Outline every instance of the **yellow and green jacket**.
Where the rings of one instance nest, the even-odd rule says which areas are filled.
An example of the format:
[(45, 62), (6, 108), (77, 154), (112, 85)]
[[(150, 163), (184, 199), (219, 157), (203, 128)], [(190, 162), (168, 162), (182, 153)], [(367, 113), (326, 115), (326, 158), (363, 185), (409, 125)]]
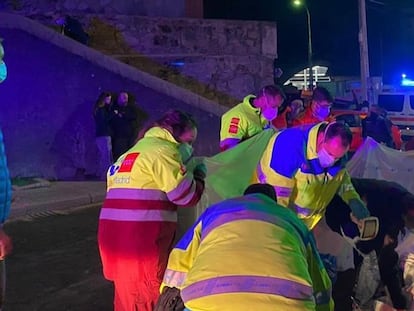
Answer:
[(260, 161), (258, 172), (260, 182), (273, 185), (277, 193), (278, 203), (293, 210), (305, 223), (311, 230), (324, 215), (327, 206), (337, 192), (348, 205), (351, 200), (360, 200), (359, 196), (352, 185), (350, 177), (345, 168), (344, 158), (336, 162), (334, 166), (326, 169), (322, 168), (319, 162), (316, 149), (318, 130), (322, 123), (316, 125), (290, 128), (276, 133), (271, 139)]
[(204, 187), (203, 182), (195, 179), (192, 172), (187, 170), (183, 163), (178, 150), (178, 143), (169, 131), (160, 127), (153, 127), (146, 132), (145, 136), (123, 155), (109, 168), (107, 178), (107, 193), (100, 212), (98, 230), (98, 241), (104, 275), (108, 280), (113, 280), (125, 271), (125, 257), (129, 260), (129, 268), (133, 262), (137, 268), (127, 272), (131, 275), (139, 275), (140, 265), (155, 257), (154, 262), (160, 261), (159, 257), (166, 256), (171, 249), (177, 224), (177, 206), (191, 207), (196, 205), (202, 194)]
[(208, 208), (178, 243), (170, 255), (168, 264), (160, 291), (166, 286), (179, 288), (186, 307), (192, 311), (211, 310), (259, 310), (263, 311), (284, 310), (297, 311), (310, 310), (333, 311), (333, 302), (331, 298), (331, 282), (317, 252), (313, 237), (305, 225), (292, 211), (276, 204), (273, 200), (262, 194), (252, 194), (241, 197), (226, 200)]
[(252, 106), (250, 100), (254, 99), (255, 95), (248, 95), (243, 100), (243, 102), (237, 105), (222, 115), (221, 119), (220, 142), (220, 149), (224, 151), (236, 145), (240, 142), (249, 138), (261, 132), (270, 123), (262, 117), (261, 118), (260, 109)]

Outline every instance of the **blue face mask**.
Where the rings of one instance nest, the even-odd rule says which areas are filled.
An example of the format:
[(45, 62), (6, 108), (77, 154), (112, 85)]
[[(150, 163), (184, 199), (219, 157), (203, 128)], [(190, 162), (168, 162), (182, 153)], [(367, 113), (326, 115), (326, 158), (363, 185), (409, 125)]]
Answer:
[(318, 153), (317, 153), (320, 164), (323, 168), (328, 168), (333, 166), (335, 162), (335, 158), (333, 157), (329, 154), (327, 152), (324, 148), (321, 148)]
[(0, 61), (0, 83), (1, 83), (6, 79), (7, 75), (7, 69), (6, 65), (4, 61)]

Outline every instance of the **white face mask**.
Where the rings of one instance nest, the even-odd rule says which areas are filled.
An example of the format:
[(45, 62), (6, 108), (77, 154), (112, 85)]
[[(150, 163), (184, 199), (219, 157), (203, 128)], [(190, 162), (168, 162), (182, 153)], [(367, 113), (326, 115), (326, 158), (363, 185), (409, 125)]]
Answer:
[(317, 153), (320, 164), (323, 168), (328, 168), (333, 166), (335, 162), (335, 158), (333, 157), (329, 154), (327, 152), (324, 148), (321, 148), (319, 152)]
[(330, 112), (330, 107), (318, 107), (315, 111), (315, 116), (321, 121), (323, 121), (329, 116)]
[(269, 108), (269, 104), (268, 99), (266, 95), (263, 90), (263, 97), (265, 98), (266, 102), (266, 107), (261, 110), (261, 113), (264, 118), (268, 121), (272, 121), (272, 120), (276, 119), (276, 118), (278, 114), (278, 108), (270, 107)]
[(6, 65), (4, 61), (0, 61), (0, 83), (1, 83), (6, 79), (7, 75), (7, 69)]
[(275, 120), (278, 114), (278, 109), (276, 108), (266, 108), (261, 111), (262, 115), (266, 120), (270, 121)]

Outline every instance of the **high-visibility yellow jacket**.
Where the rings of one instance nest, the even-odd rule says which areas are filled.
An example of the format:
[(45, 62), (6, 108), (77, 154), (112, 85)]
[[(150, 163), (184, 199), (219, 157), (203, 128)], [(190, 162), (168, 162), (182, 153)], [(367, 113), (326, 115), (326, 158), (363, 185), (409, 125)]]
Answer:
[[(168, 130), (158, 127), (154, 127), (147, 131), (144, 137), (140, 140), (111, 166), (108, 172), (107, 194), (100, 213), (98, 233), (98, 239), (105, 277), (112, 280), (123, 271), (124, 260), (134, 261), (138, 265), (147, 261), (150, 256), (156, 257), (161, 253), (167, 258), (169, 252), (172, 247), (177, 221), (177, 206), (194, 206), (200, 198), (204, 187), (203, 182), (194, 179), (192, 172), (186, 170), (178, 150), (178, 143)], [(138, 272), (138, 268), (133, 271), (128, 271), (131, 275)]]
[(322, 168), (319, 162), (316, 149), (318, 130), (322, 123), (315, 125), (290, 128), (275, 134), (271, 139), (260, 161), (258, 172), (260, 182), (274, 185), (278, 199), (278, 203), (293, 210), (305, 223), (311, 230), (323, 216), (327, 206), (337, 192), (347, 204), (352, 200), (361, 200), (352, 184), (343, 159), (335, 163), (335, 165), (327, 169)]
[(220, 143), (220, 147), (222, 151), (226, 150), (234, 146), (240, 142), (253, 136), (261, 132), (269, 123), (268, 121), (261, 116), (259, 108), (256, 108), (251, 105), (250, 100), (254, 99), (255, 95), (248, 95), (243, 100), (243, 102), (237, 105), (222, 115), (221, 120)]
[(305, 226), (292, 211), (276, 204), (273, 200), (262, 194), (251, 194), (242, 197), (230, 199), (209, 207), (171, 252), (161, 289), (165, 286), (179, 288), (186, 307), (193, 311), (209, 310), (238, 311), (257, 310), (265, 311), (282, 310), (298, 311), (309, 310), (333, 310), (333, 304), (330, 293), (331, 282), (317, 252), (313, 237)]
[(195, 187), (192, 172), (187, 172), (180, 155), (178, 149), (179, 144), (168, 130), (160, 127), (154, 127), (146, 132), (143, 139), (139, 140), (129, 151), (120, 157), (116, 163), (112, 165), (108, 172), (108, 181), (107, 188), (109, 192), (112, 189), (125, 188), (158, 190), (164, 192), (169, 201), (177, 205), (186, 205), (190, 200), (194, 194)]

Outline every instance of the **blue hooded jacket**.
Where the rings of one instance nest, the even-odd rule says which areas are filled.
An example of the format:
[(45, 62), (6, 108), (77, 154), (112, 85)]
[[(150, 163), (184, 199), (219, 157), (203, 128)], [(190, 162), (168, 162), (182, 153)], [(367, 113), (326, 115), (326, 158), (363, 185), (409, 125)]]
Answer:
[(0, 129), (0, 222), (2, 225), (9, 215), (11, 205), (12, 191), (10, 176), (9, 171), (7, 166), (7, 162), (4, 145), (2, 133)]

